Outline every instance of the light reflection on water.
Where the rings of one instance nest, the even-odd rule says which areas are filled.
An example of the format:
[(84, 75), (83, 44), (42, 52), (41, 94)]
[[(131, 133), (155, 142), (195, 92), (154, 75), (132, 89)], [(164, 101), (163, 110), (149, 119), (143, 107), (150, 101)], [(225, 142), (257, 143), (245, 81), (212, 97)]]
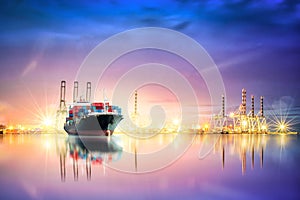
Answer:
[[(150, 140), (137, 140), (121, 134), (110, 138), (72, 137), (61, 135), (0, 135), (0, 165), (1, 169), (0, 180), (1, 191), (0, 199), (81, 199), (87, 197), (95, 199), (103, 198), (108, 199), (139, 199), (143, 198), (154, 199), (184, 198), (189, 199), (263, 199), (270, 198), (299, 199), (298, 186), (300, 182), (300, 174), (298, 168), (300, 160), (300, 143), (297, 135), (196, 135), (193, 139), (193, 143), (186, 152), (172, 163), (164, 168), (148, 173), (140, 173), (153, 163), (158, 163), (166, 160), (165, 156), (173, 156), (169, 152), (162, 157), (158, 154), (170, 144), (174, 144), (174, 151), (182, 151), (180, 143), (175, 142), (176, 134), (158, 135)], [(143, 155), (154, 154), (156, 155), (149, 160), (143, 159)], [(195, 136), (186, 134), (188, 138)], [(127, 169), (125, 174), (122, 169)]]

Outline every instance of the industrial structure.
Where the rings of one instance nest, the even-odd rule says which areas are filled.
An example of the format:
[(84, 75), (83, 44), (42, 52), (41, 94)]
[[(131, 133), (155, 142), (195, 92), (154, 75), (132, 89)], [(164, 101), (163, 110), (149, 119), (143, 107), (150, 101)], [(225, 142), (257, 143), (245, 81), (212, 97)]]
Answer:
[[(61, 81), (60, 94), (60, 99), (59, 110), (57, 110), (56, 117), (56, 129), (60, 130), (64, 123), (65, 119), (65, 118), (67, 115), (66, 98), (66, 81)], [(77, 92), (78, 90), (78, 81), (77, 83)]]
[(74, 104), (77, 100), (78, 96), (78, 81), (74, 81), (73, 96), (73, 102)]
[(135, 90), (134, 95), (134, 106), (133, 111), (130, 116), (134, 125), (134, 131), (140, 133), (146, 130), (144, 127), (146, 127), (149, 121), (144, 118), (145, 117), (141, 115), (138, 110), (138, 92), (139, 91)]
[(135, 97), (134, 110), (134, 115), (137, 116), (137, 97), (138, 93), (137, 95), (137, 90), (135, 90)]
[(212, 116), (212, 131), (216, 133), (267, 133), (267, 126), (266, 119), (264, 115), (264, 98), (262, 95), (260, 98), (260, 110), (256, 115), (254, 107), (255, 103), (253, 94), (251, 97), (251, 110), (247, 115), (247, 94), (246, 89), (242, 88), (242, 101), (240, 106), (238, 110), (227, 115), (226, 116), (225, 109), (225, 98), (222, 94), (222, 108), (219, 114)]
[(131, 118), (133, 123), (137, 126), (139, 126), (139, 120), (140, 122), (137, 106), (138, 108), (138, 95), (137, 90), (135, 90), (134, 95), (134, 104), (133, 113), (132, 111), (130, 116)]
[[(66, 95), (66, 81), (62, 80), (64, 81), (61, 81), (60, 89), (60, 93), (59, 108), (57, 111), (56, 116), (56, 128), (59, 130), (63, 127), (67, 114)], [(83, 99), (80, 98), (81, 101), (85, 101), (89, 102), (91, 98), (91, 82), (87, 82), (86, 91), (86, 97), (87, 98)], [(73, 94), (73, 103), (77, 102), (78, 100), (78, 81), (74, 81)]]

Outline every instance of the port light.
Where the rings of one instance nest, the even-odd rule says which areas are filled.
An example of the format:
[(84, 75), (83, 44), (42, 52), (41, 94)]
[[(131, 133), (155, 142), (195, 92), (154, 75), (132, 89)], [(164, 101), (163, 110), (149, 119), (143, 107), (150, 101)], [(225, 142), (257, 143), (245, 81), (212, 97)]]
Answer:
[(54, 124), (54, 120), (50, 117), (45, 117), (43, 120), (43, 125), (47, 127), (53, 126)]
[(279, 128), (281, 132), (284, 132), (286, 127), (285, 124), (280, 124)]
[(177, 119), (173, 119), (173, 124), (177, 126), (178, 124), (179, 126), (179, 119), (175, 118)]

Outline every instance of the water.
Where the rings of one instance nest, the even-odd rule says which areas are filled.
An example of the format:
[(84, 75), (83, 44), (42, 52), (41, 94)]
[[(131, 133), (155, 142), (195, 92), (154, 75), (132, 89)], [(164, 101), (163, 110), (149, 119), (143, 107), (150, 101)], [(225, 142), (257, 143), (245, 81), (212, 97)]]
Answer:
[(0, 199), (131, 199), (300, 199), (299, 187), (300, 181), (299, 165), (300, 161), (300, 141), (298, 135), (207, 135), (171, 134), (159, 135), (146, 139), (136, 139), (123, 135), (115, 135), (110, 138), (79, 138), (53, 134), (43, 135), (5, 135), (0, 137)]

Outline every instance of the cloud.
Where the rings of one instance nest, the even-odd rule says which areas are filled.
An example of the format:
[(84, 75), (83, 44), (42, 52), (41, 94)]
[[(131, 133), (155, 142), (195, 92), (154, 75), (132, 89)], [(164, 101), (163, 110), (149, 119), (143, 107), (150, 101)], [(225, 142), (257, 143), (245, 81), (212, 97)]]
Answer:
[(191, 22), (185, 21), (183, 22), (181, 22), (174, 26), (173, 28), (176, 30), (182, 30), (188, 27), (190, 23)]
[(293, 97), (289, 96), (284, 96), (279, 99), (280, 100), (275, 100), (272, 105), (272, 108), (275, 109), (280, 109), (278, 110), (283, 111), (288, 112), (291, 107), (293, 107), (295, 101)]
[(23, 71), (22, 76), (22, 77), (26, 76), (29, 72), (33, 71), (37, 66), (37, 61), (36, 60), (32, 60), (25, 68)]
[[(131, 28), (138, 26), (160, 26), (172, 28), (178, 30), (183, 30), (194, 24), (203, 23), (205, 22), (223, 32), (229, 31), (233, 28), (241, 28), (257, 27), (263, 29), (274, 28), (278, 28), (282, 29), (282, 26), (288, 26), (296, 29), (300, 27), (299, 16), (299, 6), (296, 2), (280, 0), (275, 1), (265, 0), (259, 1), (239, 0), (223, 1), (217, 0), (195, 1), (189, 0), (171, 1), (167, 1), (135, 2), (117, 1), (116, 0), (109, 2), (100, 2), (94, 1), (87, 3), (83, 1), (76, 3), (65, 1), (49, 1), (26, 3), (11, 2), (3, 5), (0, 9), (0, 21), (5, 28), (4, 33), (16, 31), (34, 30), (38, 32), (52, 32), (83, 35), (86, 34), (97, 34), (105, 30), (99, 27), (106, 25), (114, 24), (115, 30), (119, 27)], [(176, 20), (171, 18), (176, 15)], [(36, 34), (30, 33), (31, 37)], [(94, 29), (98, 29), (95, 33)]]

